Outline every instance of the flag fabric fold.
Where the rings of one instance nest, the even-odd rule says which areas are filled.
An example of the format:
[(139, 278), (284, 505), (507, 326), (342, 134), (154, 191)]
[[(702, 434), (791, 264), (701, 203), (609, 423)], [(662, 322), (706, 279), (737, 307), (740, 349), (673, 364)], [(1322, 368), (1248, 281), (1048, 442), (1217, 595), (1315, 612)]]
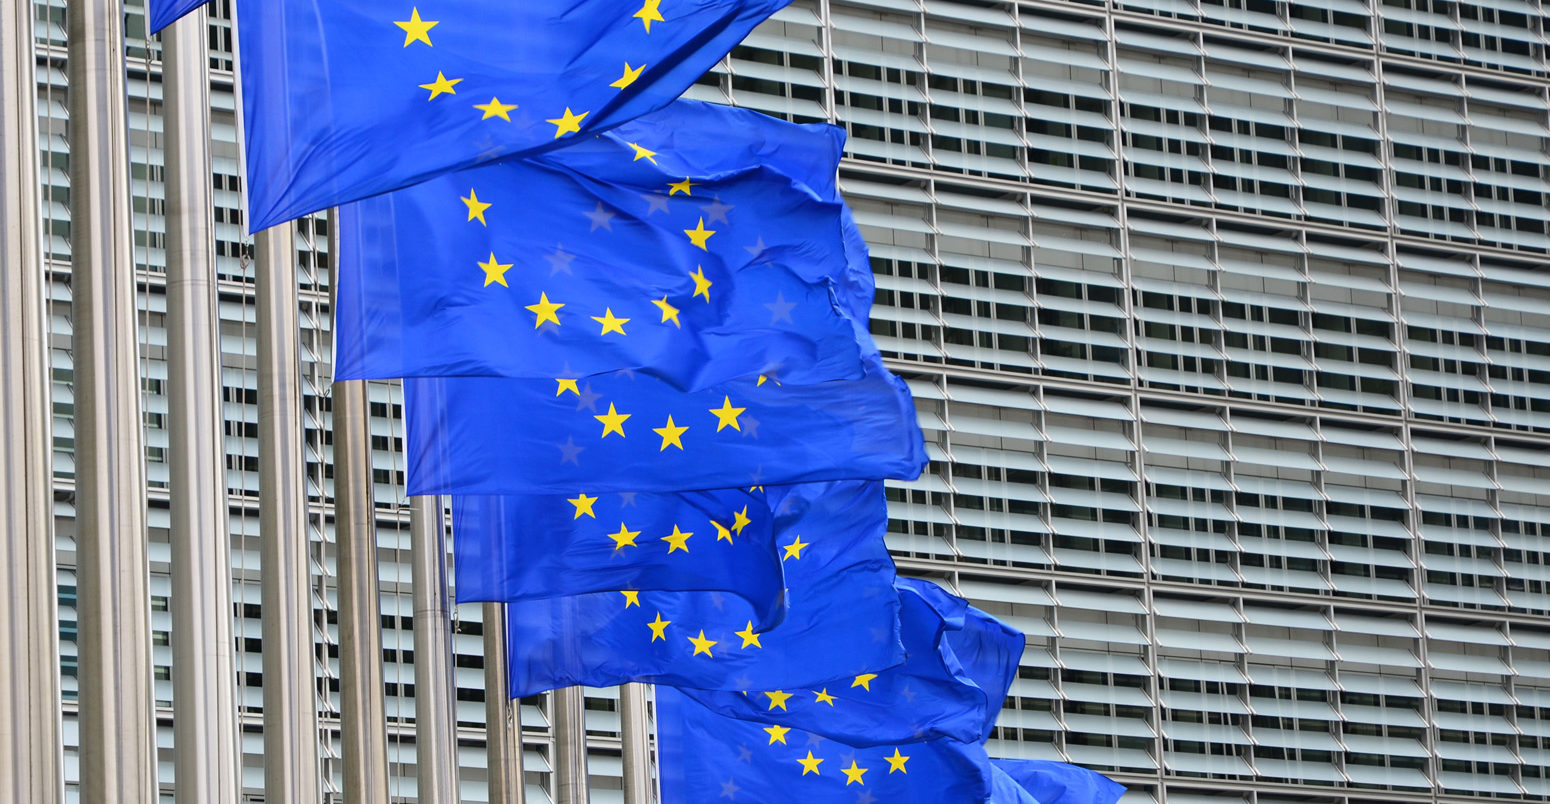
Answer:
[(1058, 761), (1021, 759), (996, 759), (991, 762), (1000, 781), (996, 784), (997, 797), (993, 798), (993, 804), (1116, 804), (1126, 791), (1124, 786), (1095, 771)]
[(735, 597), (712, 592), (641, 592), (633, 604), (616, 592), (546, 600), (526, 600), (508, 604), (510, 687), (514, 697), (570, 685), (605, 686), (637, 681), (719, 690), (771, 689), (806, 684), (893, 666), (905, 659), (899, 639), (899, 597), (893, 590), (895, 571), (883, 540), (887, 513), (881, 483), (852, 481), (767, 488), (769, 506), (775, 511), (774, 540), (779, 548), (787, 585), (785, 618), (771, 630), (761, 630), (747, 604)]
[(404, 380), (408, 494), (489, 494), (570, 493), (585, 486), (590, 492), (669, 491), (868, 478), (915, 478), (925, 464), (924, 446), (908, 388), (872, 355), (863, 377), (796, 387), (763, 376), (725, 383), (699, 392), (682, 392), (653, 377), (630, 373), (566, 380), (465, 377), (412, 378)]
[(797, 126), (758, 113), (681, 100), (619, 128), (550, 153), (449, 174), (341, 208), (336, 380), (432, 376), (579, 377), (629, 368), (690, 390), (757, 374), (777, 375), (788, 385), (860, 377), (863, 355), (875, 351), (863, 316), (854, 320), (852, 310), (873, 300), (872, 274), (865, 258), (857, 260), (846, 230), (853, 225), (833, 189), (844, 134), (830, 126)]
[(748, 721), (793, 727), (855, 746), (943, 739), (979, 743), (989, 734), (1019, 664), (1025, 636), (928, 581), (901, 578), (897, 583), (900, 600), (900, 636), (907, 658), (902, 664), (799, 688), (748, 693), (683, 690), (686, 695), (721, 715)]
[(435, 175), (510, 156), (527, 155), (586, 138), (671, 102), (787, 0), (641, 0), (528, 0), (518, 3), (448, 0), (384, 5), (380, 0), (248, 0), (237, 5), (252, 230), (419, 182)]
[(922, 741), (866, 747), (852, 746), (793, 728), (744, 721), (717, 714), (676, 689), (659, 687), (656, 694), (662, 800), (682, 802), (730, 800), (742, 804), (877, 804), (940, 804), (944, 802), (985, 802), (992, 792), (991, 766), (983, 745), (949, 740)]
[(459, 602), (491, 601), (506, 602), (604, 592), (621, 595), (627, 605), (645, 591), (719, 591), (742, 598), (755, 614), (753, 621), (772, 628), (783, 617), (784, 579), (765, 496), (744, 489), (676, 494), (607, 494), (483, 496), (454, 496), (453, 506), (456, 594)]
[(1042, 804), (1028, 791), (1024, 788), (1012, 777), (1000, 767), (999, 760), (992, 760), (990, 769), (991, 777), (991, 794), (986, 804)]

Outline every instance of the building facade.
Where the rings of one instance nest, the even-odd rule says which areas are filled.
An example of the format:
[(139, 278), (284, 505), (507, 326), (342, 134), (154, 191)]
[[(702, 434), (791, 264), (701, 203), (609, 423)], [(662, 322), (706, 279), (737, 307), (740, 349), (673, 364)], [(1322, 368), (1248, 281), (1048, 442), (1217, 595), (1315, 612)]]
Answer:
[[(834, 121), (850, 134), (841, 182), (871, 247), (878, 288), (872, 332), (915, 394), (933, 463), (920, 481), (890, 486), (890, 545), (904, 571), (941, 580), (1029, 634), (1021, 673), (991, 744), (992, 754), (1062, 759), (1106, 771), (1131, 787), (1131, 804), (1326, 804), (1550, 798), (1550, 276), (1543, 267), (1550, 249), (1550, 72), (1545, 7), (1525, 0), (1093, 0), (794, 0), (689, 93), (801, 121)], [(255, 337), (232, 87), (229, 3), (216, 2), (211, 23), (226, 418), (247, 793), (260, 795)], [(144, 280), (143, 355), (155, 594), (166, 601), (164, 398), (159, 49), (131, 7), (130, 77), (137, 261)], [(67, 720), (71, 716), (73, 561), (68, 245), (62, 5), (39, 3), (39, 93), (54, 334), (56, 472)], [(400, 399), (391, 384), (373, 384), (372, 408), (393, 774), (405, 801), (413, 797), (412, 660)], [(304, 340), (319, 658), (334, 658), (326, 220), (301, 226)], [(484, 796), (482, 683), (478, 607), (464, 606), (455, 640), (466, 801)], [(612, 691), (588, 691), (594, 802), (619, 801), (618, 719)], [(547, 703), (523, 701), (529, 801), (547, 801)], [(164, 789), (171, 792), (166, 605), (155, 614)], [(320, 689), (337, 693), (336, 664), (319, 661)], [(324, 701), (325, 727), (337, 729), (337, 707)]]

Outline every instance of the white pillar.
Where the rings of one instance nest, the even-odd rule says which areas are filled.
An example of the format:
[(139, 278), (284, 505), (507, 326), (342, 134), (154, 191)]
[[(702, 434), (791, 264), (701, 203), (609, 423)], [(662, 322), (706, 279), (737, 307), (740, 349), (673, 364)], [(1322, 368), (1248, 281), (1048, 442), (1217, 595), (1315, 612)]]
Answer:
[(40, 234), (40, 223), (33, 4), (28, 0), (0, 0), (0, 387), (8, 390), (0, 395), (0, 534), (0, 593), (8, 603), (0, 618), (4, 644), (28, 646), (0, 665), (0, 800), (54, 803), (62, 800), (62, 782), (57, 595), (53, 522), (50, 378), (43, 288), (46, 278)]
[(650, 804), (655, 797), (650, 771), (650, 726), (648, 714), (646, 685), (639, 683), (629, 683), (620, 686), (620, 705), (624, 804)]
[(556, 804), (589, 804), (584, 693), (582, 688), (573, 686), (559, 689), (551, 693), (551, 723), (555, 748), (553, 774)]
[(169, 466), (175, 794), (178, 802), (213, 804), (235, 800), (241, 788), (236, 715), (230, 540), (222, 428), (219, 322), (213, 232), (206, 11), (200, 7), (163, 32), (164, 157), (166, 212)]
[(509, 692), (509, 658), (507, 654), (506, 611), (503, 603), (484, 603), (482, 607), (486, 707), (487, 759), (491, 804), (525, 804), (525, 785), (523, 777), (523, 749), (519, 706), (511, 699)]
[(261, 623), (263, 675), (265, 800), (277, 804), (319, 804), (321, 788), (309, 541), (307, 525), (296, 259), (293, 223), (284, 223), (259, 233), (255, 239), (255, 292), (257, 303), (260, 527)]
[(136, 321), (136, 275), (132, 252), (122, 3), (118, 0), (70, 0), (67, 7), (75, 425), (81, 798), (87, 804), (155, 800), (157, 786), (151, 671), (145, 481)]
[(346, 804), (385, 804), (388, 800), (385, 715), (377, 551), (368, 424), (367, 384), (360, 380), (333, 383), (334, 484), (339, 612), (343, 787)]
[(454, 802), (459, 800), (457, 743), (455, 711), (455, 687), (452, 671), (451, 615), (447, 591), (445, 527), (440, 496), (419, 496), (411, 498), (410, 514), (412, 575), (417, 781), (418, 800), (422, 802)]
[[(387, 804), (388, 780), (379, 580), (369, 425), (368, 385), (362, 380), (333, 383), (332, 423), (335, 475), (334, 488), (339, 610), (341, 686), (341, 733), (343, 761), (343, 787), (346, 804)], [(329, 259), (339, 259), (337, 213), (329, 220)]]

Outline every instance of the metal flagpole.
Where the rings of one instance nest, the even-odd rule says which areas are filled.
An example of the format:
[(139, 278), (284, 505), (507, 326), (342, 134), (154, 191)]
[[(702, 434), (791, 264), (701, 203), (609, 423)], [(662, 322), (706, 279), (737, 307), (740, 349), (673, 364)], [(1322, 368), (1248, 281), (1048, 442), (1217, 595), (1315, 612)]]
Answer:
[(87, 804), (155, 800), (157, 784), (151, 674), (146, 509), (136, 319), (136, 291), (130, 211), (127, 106), (121, 0), (71, 0), (67, 5), (73, 331), (77, 513), (78, 615), (81, 798)]
[(587, 763), (584, 693), (581, 687), (572, 686), (558, 689), (551, 693), (553, 738), (555, 746), (554, 776), (557, 804), (585, 804), (589, 801)]
[(507, 655), (506, 610), (503, 603), (484, 603), (482, 609), (486, 709), (487, 761), (490, 789), (490, 804), (525, 804), (525, 783), (523, 777), (523, 749), (519, 707), (513, 703), (509, 693), (509, 659)]
[(318, 804), (320, 797), (319, 753), (311, 591), (303, 449), (303, 426), (294, 224), (286, 222), (259, 233), (255, 239), (255, 292), (257, 303), (260, 526), (261, 630), (262, 636), (265, 800), (279, 804)]
[[(264, 799), (275, 804), (318, 804), (321, 800), (317, 690), (314, 651), (310, 553), (304, 455), (297, 264), (294, 223), (285, 222), (255, 235), (254, 291), (256, 299), (259, 446), (261, 627), (263, 683)], [(236, 14), (232, 14), (234, 71), (240, 77), (240, 49)], [(241, 88), (235, 95), (238, 129), (243, 130)]]
[(622, 745), (624, 804), (650, 804), (654, 797), (650, 772), (649, 727), (645, 684), (628, 683), (620, 686), (621, 739)]
[[(388, 800), (387, 750), (377, 550), (369, 430), (369, 406), (366, 381), (354, 380), (333, 383), (332, 425), (335, 469), (334, 487), (339, 610), (341, 685), (341, 738), (343, 745), (343, 787), (346, 804), (385, 804)], [(329, 260), (337, 260), (340, 253), (336, 209), (329, 222)]]
[(411, 497), (410, 520), (412, 575), (417, 777), (418, 800), (424, 802), (452, 802), (458, 800), (458, 758), (454, 706), (455, 692), (452, 669), (451, 617), (447, 591), (445, 529), (440, 496)]
[(240, 760), (237, 748), (230, 539), (224, 466), (219, 345), (219, 316), (214, 262), (206, 12), (201, 7), (163, 32), (163, 77), (166, 214), (170, 533), (171, 555), (175, 796), (181, 802), (229, 802), (240, 792)]
[(0, 799), (55, 804), (63, 797), (57, 598), (52, 493), (52, 421), (44, 297), (45, 270), (40, 235), (40, 223), (33, 4), (30, 0), (0, 0), (0, 181), (0, 389), (0, 474), (0, 563), (0, 592), (8, 603), (1, 617), (6, 644), (25, 647), (0, 665)]

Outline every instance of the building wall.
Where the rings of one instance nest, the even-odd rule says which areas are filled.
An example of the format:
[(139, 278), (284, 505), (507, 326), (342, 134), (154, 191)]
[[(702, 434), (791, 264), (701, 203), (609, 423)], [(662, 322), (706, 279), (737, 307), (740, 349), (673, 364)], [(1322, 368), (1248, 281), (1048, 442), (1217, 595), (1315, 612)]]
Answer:
[[(845, 127), (850, 136), (841, 182), (871, 247), (879, 291), (872, 332), (915, 392), (933, 463), (920, 481), (890, 487), (890, 545), (904, 570), (945, 581), (1030, 635), (1022, 672), (991, 746), (996, 755), (1060, 758), (1108, 771), (1132, 786), (1131, 801), (1203, 804), (1550, 798), (1550, 472), (1550, 275), (1546, 275), (1550, 80), (1542, 5), (1518, 0), (986, 2), (927, 0), (796, 0), (690, 91), (692, 96)], [(227, 418), (245, 708), (257, 724), (256, 449), (250, 239), (244, 236), (230, 74), (217, 71), (215, 97)], [(138, 39), (131, 57), (138, 257), (146, 277), (146, 388), (156, 594), (166, 594), (165, 490), (159, 273), (162, 267), (157, 46)], [(62, 35), (57, 4), (40, 7), (40, 89), (55, 305), (56, 430), (66, 654), (71, 643), (70, 402)], [(389, 710), (401, 730), (412, 724), (412, 682), (397, 391), (383, 383), (373, 388)], [(321, 220), (302, 233), (309, 450), (317, 542), (319, 642), (333, 644), (329, 509), (327, 257)], [(464, 606), (457, 643), (467, 799), (483, 799), (478, 610)], [(596, 691), (592, 704), (594, 801), (618, 801), (617, 723), (610, 692)], [(545, 801), (545, 702), (524, 701), (530, 801)], [(406, 736), (393, 756), (402, 794), (412, 797), (413, 746)], [(168, 697), (165, 611), (157, 611), (159, 699)], [(250, 793), (259, 791), (259, 733), (245, 733)], [(219, 8), (214, 42), (231, 40)]]

